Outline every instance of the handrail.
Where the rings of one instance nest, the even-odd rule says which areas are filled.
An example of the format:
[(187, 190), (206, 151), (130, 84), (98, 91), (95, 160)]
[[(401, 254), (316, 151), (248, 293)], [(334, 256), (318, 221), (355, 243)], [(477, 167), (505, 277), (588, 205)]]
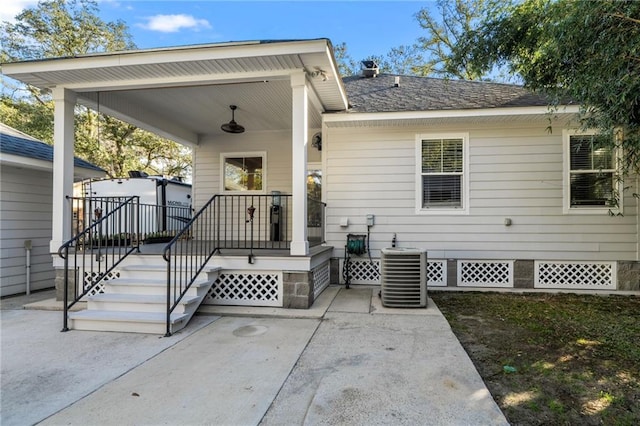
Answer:
[[(176, 235), (165, 247), (163, 251), (163, 257), (167, 264), (167, 298), (166, 321), (166, 336), (171, 336), (171, 314), (180, 301), (194, 282), (209, 260), (219, 248), (214, 237), (214, 223), (212, 219), (215, 214), (212, 207), (219, 196), (215, 194)], [(197, 238), (193, 235), (194, 231), (198, 234)], [(184, 240), (184, 244), (177, 243)], [(172, 270), (172, 262), (174, 267)]]
[[(171, 314), (214, 254), (221, 249), (250, 249), (249, 263), (253, 263), (253, 249), (288, 249), (290, 245), (290, 201), (292, 196), (288, 194), (246, 194), (222, 195), (216, 194), (209, 199), (199, 211), (189, 219), (192, 209), (182, 208), (174, 210), (171, 221), (158, 221), (155, 213), (160, 206), (139, 204), (139, 197), (109, 197), (101, 199), (97, 197), (83, 198), (79, 200), (96, 200), (95, 204), (78, 206), (77, 219), (95, 222), (61, 246), (57, 253), (64, 259), (64, 300), (65, 320), (63, 332), (68, 330), (67, 319), (68, 310), (83, 297), (92, 292), (107, 275), (143, 242), (147, 245), (150, 234), (175, 235), (165, 246), (161, 255), (167, 264), (166, 273), (167, 280), (166, 335), (171, 334)], [(325, 203), (308, 197), (308, 214), (307, 221), (308, 239), (310, 246), (324, 243)], [(81, 265), (86, 274), (86, 263), (89, 258), (89, 273), (90, 285), (79, 292), (77, 278), (74, 289), (75, 299), (69, 304), (68, 283), (69, 251), (75, 247), (74, 269), (78, 270), (78, 253), (82, 253)], [(115, 241), (104, 241), (102, 236), (117, 236)], [(90, 219), (95, 205), (95, 219)], [(107, 229), (107, 234), (102, 233), (103, 228)], [(102, 217), (103, 209), (107, 214)], [(96, 262), (98, 266), (94, 272)]]
[[(101, 209), (100, 217), (96, 217), (94, 223), (60, 246), (57, 253), (64, 261), (64, 298), (63, 302), (64, 322), (62, 331), (68, 331), (68, 311), (80, 300), (96, 288), (108, 274), (112, 272), (126, 257), (134, 251), (139, 250), (139, 233), (137, 227), (139, 227), (139, 196), (131, 196), (118, 203), (108, 212), (103, 217)], [(74, 270), (78, 270), (78, 264), (81, 263), (86, 274), (86, 268), (89, 267), (90, 284), (86, 289), (83, 281), (80, 288), (77, 280), (82, 277), (76, 276), (74, 280), (74, 294), (73, 301), (69, 302), (69, 251), (73, 247), (74, 259)], [(79, 263), (79, 253), (81, 258)], [(102, 232), (106, 229), (106, 233)]]
[[(137, 229), (137, 234), (141, 243), (157, 238), (172, 236), (169, 240), (188, 223), (192, 216), (192, 209), (188, 207), (173, 205), (146, 204), (137, 202), (139, 225)], [(67, 197), (72, 203), (73, 213), (71, 223), (73, 236), (85, 229), (85, 224), (93, 224), (95, 212), (107, 211), (125, 201), (130, 197), (92, 197)]]
[[(171, 336), (171, 314), (215, 253), (224, 249), (249, 249), (248, 263), (254, 263), (253, 249), (288, 249), (290, 245), (290, 201), (292, 196), (288, 194), (215, 194), (203, 206), (163, 249), (163, 257), (167, 265), (166, 336)], [(307, 223), (310, 244), (316, 245), (324, 243), (325, 203), (309, 198), (309, 205)]]

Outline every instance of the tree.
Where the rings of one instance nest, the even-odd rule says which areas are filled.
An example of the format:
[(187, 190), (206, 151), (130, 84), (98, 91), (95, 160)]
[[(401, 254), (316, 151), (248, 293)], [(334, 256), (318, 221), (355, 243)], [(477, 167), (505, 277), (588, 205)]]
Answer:
[[(423, 8), (416, 13), (415, 17), (419, 24), (425, 31), (425, 35), (419, 38), (416, 43), (394, 47), (384, 55), (375, 54), (361, 59), (375, 61), (378, 65), (381, 72), (408, 75), (429, 76), (472, 80), (487, 79), (490, 74), (494, 80), (500, 77), (495, 70), (484, 71), (479, 73), (473, 69), (462, 66), (450, 67), (451, 53), (459, 38), (473, 30), (479, 25), (486, 14), (494, 14), (503, 8), (506, 3), (502, 0), (438, 0), (432, 6)], [(359, 73), (359, 64), (348, 55), (345, 43), (340, 43), (335, 50), (341, 75), (345, 76)]]
[[(52, 0), (39, 2), (35, 7), (24, 11), (16, 17), (15, 23), (4, 22), (0, 25), (1, 61), (6, 62), (57, 57), (71, 57), (84, 54), (136, 48), (123, 21), (105, 22), (98, 17), (98, 6), (94, 0)], [(75, 151), (77, 155), (105, 169), (110, 177), (126, 177), (129, 170), (141, 170), (153, 174), (168, 174), (184, 177), (190, 172), (191, 158), (190, 151), (179, 144), (159, 137), (111, 117), (99, 116), (86, 108), (78, 106), (76, 110), (76, 138)], [(1, 119), (7, 124), (51, 144), (53, 137), (53, 106), (49, 94), (31, 86), (7, 82), (0, 106)]]
[(339, 73), (341, 77), (344, 77), (357, 74), (359, 72), (359, 68), (357, 63), (350, 55), (347, 51), (347, 47), (346, 43), (342, 42), (335, 45), (334, 48), (334, 55), (336, 59)]
[(426, 76), (425, 69), (422, 65), (425, 62), (422, 50), (418, 45), (415, 44), (411, 45), (402, 45), (393, 48), (386, 54), (384, 62), (385, 66), (389, 68), (394, 73), (404, 75), (413, 75)]
[[(458, 62), (455, 67), (450, 66), (451, 54), (461, 37), (472, 32), (482, 23), (485, 16), (499, 13), (508, 3), (501, 0), (437, 0), (435, 6), (437, 13), (433, 12), (430, 8), (423, 8), (415, 15), (419, 24), (426, 32), (425, 36), (419, 38), (417, 44), (412, 48), (417, 52), (422, 52), (421, 56), (415, 58), (413, 75), (430, 75), (438, 77), (455, 78), (466, 80), (478, 80), (487, 78), (492, 69), (481, 69), (467, 66), (464, 56), (460, 56)], [(417, 65), (420, 61), (423, 65)]]
[(50, 102), (46, 103), (34, 102), (24, 99), (13, 99), (7, 96), (2, 96), (0, 99), (0, 121), (9, 126), (19, 130), (37, 139), (50, 144), (53, 144), (53, 107)]
[(334, 52), (338, 65), (339, 72), (342, 77), (360, 74), (360, 62), (370, 60), (377, 63), (381, 73), (391, 73), (409, 75), (421, 75), (422, 69), (421, 64), (423, 60), (421, 53), (416, 45), (403, 45), (393, 48), (384, 55), (370, 55), (357, 61), (348, 53), (346, 43), (342, 42), (334, 47)]
[(377, 62), (380, 72), (404, 75), (420, 75), (424, 76), (424, 67), (421, 65), (425, 62), (421, 52), (418, 46), (414, 45), (402, 45), (391, 49), (384, 55), (370, 55), (363, 60), (369, 60)]
[(611, 143), (623, 148), (622, 176), (640, 170), (640, 2), (633, 1), (547, 0), (526, 0), (489, 17), (476, 29), (467, 31), (453, 50), (452, 67), (468, 69), (477, 74), (485, 72), (497, 64), (505, 64), (515, 73), (520, 75), (526, 87), (549, 97), (551, 105), (559, 105), (568, 101), (581, 105), (580, 119), (583, 128), (595, 129), (608, 136)]
[[(111, 22), (104, 22), (97, 16), (98, 10), (97, 2), (91, 0), (53, 0), (39, 2), (36, 7), (25, 10), (16, 16), (15, 23), (6, 22), (0, 23), (2, 50), (0, 56), (1, 62), (9, 62), (57, 57), (70, 57), (90, 53), (131, 49), (135, 47), (125, 23), (121, 21)], [(42, 96), (36, 88), (27, 87), (33, 96), (42, 102)]]

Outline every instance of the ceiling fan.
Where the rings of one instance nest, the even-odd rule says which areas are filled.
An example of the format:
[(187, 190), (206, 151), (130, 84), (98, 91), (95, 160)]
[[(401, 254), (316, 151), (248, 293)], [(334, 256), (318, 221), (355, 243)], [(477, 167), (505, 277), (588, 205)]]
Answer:
[(235, 120), (235, 111), (238, 107), (235, 105), (229, 105), (232, 112), (232, 117), (231, 121), (222, 125), (221, 128), (224, 132), (237, 134), (242, 133), (246, 130), (242, 125), (238, 124)]

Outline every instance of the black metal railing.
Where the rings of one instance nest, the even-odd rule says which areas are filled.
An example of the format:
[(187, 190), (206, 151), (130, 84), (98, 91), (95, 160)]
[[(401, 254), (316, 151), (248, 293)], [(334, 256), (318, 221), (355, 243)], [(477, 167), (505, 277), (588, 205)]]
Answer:
[[(59, 249), (59, 254), (65, 261), (64, 332), (67, 328), (67, 311), (81, 298), (94, 291), (99, 284), (124, 258), (143, 244), (168, 242), (163, 251), (163, 257), (167, 263), (167, 336), (171, 330), (171, 314), (213, 255), (221, 249), (249, 249), (248, 262), (253, 263), (254, 249), (289, 249), (291, 241), (291, 195), (283, 194), (266, 195), (215, 195), (193, 216), (190, 208), (139, 204), (139, 197), (106, 197), (68, 198), (72, 201), (74, 237)], [(310, 247), (324, 243), (325, 203), (309, 198), (307, 224)], [(72, 290), (73, 300), (69, 303), (69, 253), (73, 254), (74, 285)], [(78, 276), (78, 271), (82, 271), (82, 277)]]
[[(180, 301), (216, 252), (225, 249), (249, 249), (248, 262), (253, 264), (253, 249), (286, 249), (290, 247), (291, 195), (215, 195), (198, 211), (187, 225), (165, 246), (163, 257), (167, 264), (167, 291), (166, 336), (171, 335), (171, 314)], [(326, 204), (309, 198), (308, 211), (309, 245), (317, 245), (324, 242), (324, 218)]]
[[(186, 207), (137, 203), (138, 213), (134, 216), (136, 220), (130, 230), (121, 224), (117, 226), (112, 221), (103, 226), (105, 237), (110, 237), (116, 234), (116, 229), (111, 229), (111, 225), (117, 229), (117, 233), (126, 233), (142, 243), (165, 243), (169, 241), (188, 223), (192, 216), (192, 209)], [(76, 236), (97, 220), (106, 215), (130, 197), (68, 197), (72, 204), (72, 236)]]
[[(103, 200), (99, 203), (89, 205), (95, 209), (94, 215), (87, 227), (80, 232), (76, 232), (74, 237), (59, 248), (58, 254), (64, 261), (64, 298), (63, 302), (64, 318), (63, 331), (68, 331), (68, 310), (86, 295), (94, 292), (98, 285), (130, 254), (139, 249), (139, 242), (137, 226), (140, 222), (138, 215), (140, 211), (138, 204), (139, 197), (134, 196), (129, 198)], [(69, 276), (69, 262), (71, 257), (73, 261), (74, 280), (70, 283)]]
[(215, 205), (217, 221), (215, 225), (215, 232), (218, 244), (220, 249), (287, 249), (290, 243), (291, 227), (291, 195), (279, 194), (281, 195), (218, 195)]

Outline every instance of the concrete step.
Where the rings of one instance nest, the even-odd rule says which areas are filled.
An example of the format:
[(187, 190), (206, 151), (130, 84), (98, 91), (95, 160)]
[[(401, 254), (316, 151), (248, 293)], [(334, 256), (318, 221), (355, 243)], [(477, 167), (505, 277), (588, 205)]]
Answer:
[[(166, 277), (167, 265), (165, 264), (156, 264), (152, 265), (148, 264), (133, 264), (120, 267), (119, 269), (121, 277), (130, 278), (135, 278)], [(206, 278), (208, 273), (209, 274), (217, 272), (222, 268), (215, 266), (207, 266), (200, 272), (200, 278)], [(172, 268), (172, 274), (180, 275), (184, 269), (179, 265)]]
[[(166, 312), (167, 306), (167, 300), (166, 295), (160, 295), (128, 294), (103, 293), (87, 297), (87, 306), (88, 310), (106, 311), (151, 312), (161, 313)], [(174, 310), (175, 313), (185, 313), (192, 314), (197, 308), (202, 298), (197, 296), (189, 296), (185, 295), (181, 300)]]
[[(111, 294), (126, 294), (149, 295), (164, 295), (166, 298), (167, 286), (166, 278), (148, 278), (144, 279), (138, 278), (127, 278), (122, 277), (110, 280), (104, 282), (104, 292)], [(203, 297), (206, 293), (212, 284), (212, 281), (203, 279), (197, 279), (187, 291), (186, 296), (194, 296)]]
[[(76, 330), (99, 331), (110, 331), (140, 333), (157, 334), (165, 334), (166, 330), (166, 313), (161, 313), (114, 311), (92, 310), (86, 310), (78, 312), (69, 313), (70, 327)], [(183, 328), (187, 323), (190, 317), (186, 314), (181, 314), (173, 313), (170, 318), (171, 328), (171, 332), (173, 333)]]
[[(104, 281), (104, 293), (87, 297), (87, 310), (69, 314), (70, 327), (78, 330), (115, 331), (160, 334), (166, 334), (166, 301), (167, 296), (166, 263), (138, 264), (124, 265), (119, 269), (121, 277)], [(220, 267), (206, 267), (188, 290), (171, 315), (171, 334), (185, 326), (196, 311), (217, 277)], [(181, 267), (174, 270), (177, 277), (186, 278), (187, 274), (180, 275)]]

